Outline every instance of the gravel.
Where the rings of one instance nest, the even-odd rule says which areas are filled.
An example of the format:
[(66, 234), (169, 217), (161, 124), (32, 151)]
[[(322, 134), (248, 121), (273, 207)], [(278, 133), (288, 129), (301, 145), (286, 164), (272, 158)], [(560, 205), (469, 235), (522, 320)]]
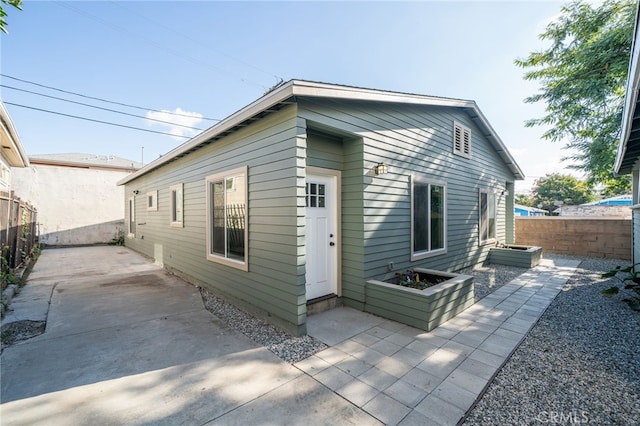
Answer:
[(601, 290), (621, 283), (618, 278), (603, 279), (600, 274), (621, 265), (627, 266), (629, 261), (587, 258), (583, 260), (573, 276), (497, 375), (463, 424), (468, 425), (501, 425), (574, 424), (623, 425), (640, 424), (640, 313), (630, 309), (623, 299), (634, 295), (630, 290), (622, 290), (617, 296), (605, 297), (600, 294)]
[(38, 321), (22, 320), (3, 325), (0, 329), (0, 353), (6, 348), (19, 341), (26, 340), (44, 333), (46, 325), (45, 321)]
[(529, 269), (517, 267), (487, 263), (464, 269), (457, 272), (463, 274), (474, 276), (474, 296), (476, 302), (501, 287)]
[(304, 359), (326, 348), (326, 344), (309, 336), (293, 336), (262, 320), (257, 318), (233, 305), (216, 296), (205, 289), (199, 288), (201, 293), (206, 309), (231, 327), (241, 332), (258, 344), (264, 346), (286, 362), (294, 363)]
[[(262, 320), (255, 317), (203, 288), (199, 288), (207, 311), (209, 311), (231, 327), (241, 332), (258, 344), (264, 346), (286, 362), (294, 363), (304, 359), (326, 348), (327, 345), (309, 336), (296, 337)], [(474, 276), (475, 296), (476, 301), (496, 290), (529, 269), (498, 265), (479, 265), (459, 272)]]

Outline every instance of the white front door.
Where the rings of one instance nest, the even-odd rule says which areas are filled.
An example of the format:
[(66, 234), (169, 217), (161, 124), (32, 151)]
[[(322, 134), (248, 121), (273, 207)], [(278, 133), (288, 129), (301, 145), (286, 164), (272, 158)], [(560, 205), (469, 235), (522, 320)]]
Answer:
[(337, 197), (337, 176), (308, 174), (306, 184), (306, 301), (331, 294), (337, 294), (338, 268), (338, 261)]

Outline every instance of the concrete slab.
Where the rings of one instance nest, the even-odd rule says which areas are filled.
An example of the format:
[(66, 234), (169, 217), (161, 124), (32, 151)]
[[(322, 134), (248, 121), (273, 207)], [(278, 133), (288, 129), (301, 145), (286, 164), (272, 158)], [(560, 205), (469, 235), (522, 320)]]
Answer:
[(1, 425), (155, 424), (162, 425), (215, 423), (220, 424), (290, 423), (331, 424), (380, 424), (377, 420), (306, 374), (227, 326), (205, 309), (199, 293), (195, 287), (169, 274), (140, 255), (121, 247), (87, 247), (83, 248), (46, 250), (41, 254), (22, 296), (27, 319), (35, 319), (29, 308), (42, 317), (44, 304), (49, 305), (46, 333), (6, 348), (0, 357), (1, 370), (0, 421)]
[(242, 406), (214, 420), (206, 425), (252, 425), (256, 424), (269, 425), (325, 425), (329, 426), (342, 425), (381, 425), (382, 423), (326, 388), (320, 386), (311, 378), (307, 376), (302, 376), (272, 391), (263, 397)]
[[(370, 314), (363, 313), (347, 307), (340, 307), (318, 314), (309, 316), (307, 320), (307, 333), (317, 339), (331, 346), (353, 337), (362, 332), (387, 321)], [(390, 330), (387, 335), (392, 333)]]

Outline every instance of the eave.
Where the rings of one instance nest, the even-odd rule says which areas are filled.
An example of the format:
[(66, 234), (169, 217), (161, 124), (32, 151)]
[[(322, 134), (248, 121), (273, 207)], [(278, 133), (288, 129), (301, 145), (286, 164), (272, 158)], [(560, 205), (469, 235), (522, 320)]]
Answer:
[(292, 80), (265, 95), (161, 157), (152, 162), (118, 182), (119, 185), (123, 185), (187, 154), (226, 136), (251, 123), (296, 101), (299, 98), (319, 98), (345, 100), (452, 107), (464, 109), (478, 126), (516, 178), (520, 180), (524, 178), (524, 174), (475, 103), (472, 101), (395, 92), (354, 87), (300, 80)]

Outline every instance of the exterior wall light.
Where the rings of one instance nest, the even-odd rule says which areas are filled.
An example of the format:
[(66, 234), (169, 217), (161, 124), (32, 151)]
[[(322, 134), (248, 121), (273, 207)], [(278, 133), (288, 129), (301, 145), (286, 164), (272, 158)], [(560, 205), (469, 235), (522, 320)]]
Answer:
[(141, 192), (138, 190), (133, 190), (133, 194), (136, 195), (137, 195)]
[(382, 163), (378, 163), (374, 168), (375, 174), (378, 175), (386, 174), (390, 171), (388, 171), (388, 167), (386, 164)]

